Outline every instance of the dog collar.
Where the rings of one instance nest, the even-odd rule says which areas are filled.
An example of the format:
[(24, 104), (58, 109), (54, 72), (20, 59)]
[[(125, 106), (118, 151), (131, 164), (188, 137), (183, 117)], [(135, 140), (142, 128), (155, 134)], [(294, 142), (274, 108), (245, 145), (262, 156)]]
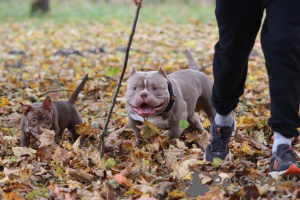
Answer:
[(175, 104), (176, 97), (175, 92), (174, 94), (173, 89), (170, 81), (169, 80), (168, 86), (169, 96), (170, 96), (168, 105), (164, 111), (162, 112), (164, 113), (168, 113), (166, 112), (170, 111), (173, 106), (174, 102)]

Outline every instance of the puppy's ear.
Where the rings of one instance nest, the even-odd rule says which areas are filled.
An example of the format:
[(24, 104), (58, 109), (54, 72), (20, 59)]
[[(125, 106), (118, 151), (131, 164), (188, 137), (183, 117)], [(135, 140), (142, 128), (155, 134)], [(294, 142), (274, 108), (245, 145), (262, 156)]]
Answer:
[(23, 111), (24, 114), (26, 114), (30, 111), (32, 107), (29, 105), (24, 104), (20, 102), (20, 104), (24, 110)]
[(51, 110), (52, 108), (51, 100), (49, 96), (48, 95), (44, 101), (43, 100), (42, 106), (48, 110)]
[(165, 72), (162, 68), (161, 65), (158, 70), (158, 74), (159, 73), (165, 78), (167, 78), (167, 76)]
[(130, 77), (134, 75), (136, 72), (136, 68), (135, 70), (134, 66), (130, 73)]

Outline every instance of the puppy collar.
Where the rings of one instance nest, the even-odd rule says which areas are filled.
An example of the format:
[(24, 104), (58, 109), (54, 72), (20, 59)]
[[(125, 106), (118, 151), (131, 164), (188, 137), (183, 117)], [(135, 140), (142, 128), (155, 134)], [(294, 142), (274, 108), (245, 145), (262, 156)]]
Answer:
[(165, 113), (166, 113), (172, 109), (174, 102), (175, 104), (176, 97), (175, 92), (174, 94), (173, 89), (170, 81), (169, 80), (168, 86), (169, 96), (170, 96), (168, 105), (164, 111), (162, 112)]

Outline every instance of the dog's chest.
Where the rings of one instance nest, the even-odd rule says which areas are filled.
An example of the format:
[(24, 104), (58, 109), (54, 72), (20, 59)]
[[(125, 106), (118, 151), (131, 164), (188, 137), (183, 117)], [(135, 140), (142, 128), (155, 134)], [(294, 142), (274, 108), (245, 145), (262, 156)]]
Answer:
[[(146, 120), (156, 125), (158, 129), (160, 129), (164, 130), (169, 128), (169, 123), (168, 119), (165, 119), (165, 120), (160, 116), (152, 116), (146, 119)], [(136, 113), (130, 115), (131, 118), (137, 121), (144, 122), (144, 119)]]

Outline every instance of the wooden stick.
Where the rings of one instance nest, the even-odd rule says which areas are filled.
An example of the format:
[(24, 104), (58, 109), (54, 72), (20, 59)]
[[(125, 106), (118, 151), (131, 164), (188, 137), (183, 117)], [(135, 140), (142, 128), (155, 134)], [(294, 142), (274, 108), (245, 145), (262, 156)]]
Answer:
[(119, 79), (113, 98), (108, 114), (107, 119), (106, 117), (106, 122), (100, 136), (101, 144), (101, 158), (103, 158), (104, 154), (104, 137), (108, 134), (106, 133), (108, 125), (109, 124), (113, 109), (114, 108), (116, 99), (122, 82), (125, 71), (126, 71), (129, 54), (130, 48), (135, 30), (139, 14), (140, 8), (141, 8), (141, 4), (138, 4), (136, 10), (135, 17), (132, 26), (131, 32), (127, 46), (126, 52), (125, 55), (125, 59), (122, 71), (120, 76)]

